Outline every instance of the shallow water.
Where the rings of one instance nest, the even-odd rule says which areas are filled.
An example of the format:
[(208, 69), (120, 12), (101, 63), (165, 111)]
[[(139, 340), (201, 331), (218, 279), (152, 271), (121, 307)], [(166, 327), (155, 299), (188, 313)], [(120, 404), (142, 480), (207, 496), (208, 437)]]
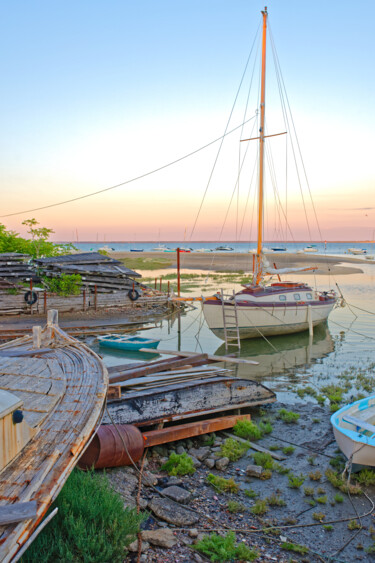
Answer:
[[(354, 384), (359, 373), (369, 370), (375, 362), (375, 296), (374, 292), (375, 266), (371, 264), (363, 264), (364, 273), (338, 276), (322, 276), (304, 275), (303, 280), (314, 286), (316, 281), (318, 289), (326, 289), (338, 285), (346, 301), (346, 306), (336, 308), (330, 315), (328, 324), (315, 328), (312, 341), (307, 332), (289, 335), (242, 341), (240, 353), (235, 346), (229, 348), (229, 352), (239, 357), (259, 362), (258, 366), (243, 365), (235, 366), (236, 373), (242, 377), (260, 380), (277, 392), (279, 400), (290, 402), (299, 400), (293, 391), (302, 384), (308, 384), (317, 389), (330, 382), (338, 382), (337, 377), (344, 372), (351, 374)], [(144, 336), (161, 340), (159, 350), (179, 350), (211, 353), (221, 355), (225, 355), (225, 344), (207, 328), (201, 309), (200, 302), (195, 302), (193, 310), (179, 316), (175, 314), (157, 323), (156, 327), (144, 332)], [(108, 366), (154, 358), (161, 356), (144, 354), (140, 356), (136, 353), (130, 356), (122, 352), (100, 348), (100, 352)], [(209, 290), (204, 278), (200, 278), (199, 286), (188, 295), (209, 295), (224, 285), (218, 283), (213, 291), (211, 279)], [(89, 339), (88, 343), (98, 352), (99, 348), (95, 339)], [(239, 289), (240, 285), (225, 284), (224, 289)], [(292, 281), (298, 281), (298, 275), (287, 277)], [(159, 277), (163, 272), (153, 272), (153, 277)], [(353, 394), (358, 393), (360, 389), (353, 389)]]

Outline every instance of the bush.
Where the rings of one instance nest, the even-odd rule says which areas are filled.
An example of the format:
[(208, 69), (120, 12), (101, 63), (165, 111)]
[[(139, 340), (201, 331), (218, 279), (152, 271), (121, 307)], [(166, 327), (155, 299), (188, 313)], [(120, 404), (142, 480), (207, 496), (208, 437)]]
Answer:
[(278, 413), (278, 418), (280, 418), (283, 422), (290, 423), (297, 423), (301, 415), (292, 411), (288, 411), (285, 409), (280, 409)]
[(195, 469), (192, 458), (185, 453), (177, 454), (172, 452), (168, 460), (160, 469), (167, 471), (170, 476), (193, 474), (195, 471)]
[(213, 562), (224, 563), (228, 561), (238, 560), (243, 561), (253, 561), (258, 558), (259, 554), (254, 550), (250, 549), (242, 543), (235, 545), (236, 537), (234, 532), (228, 532), (225, 536), (221, 536), (215, 533), (211, 533), (210, 535), (206, 535), (192, 548), (208, 557)]
[(221, 446), (221, 456), (226, 457), (231, 461), (236, 461), (240, 459), (246, 452), (250, 446), (248, 443), (240, 442), (232, 438), (228, 438)]
[(27, 562), (50, 563), (51, 561), (81, 563), (119, 563), (124, 560), (125, 548), (134, 540), (139, 529), (140, 524), (146, 517), (142, 514), (137, 514), (135, 509), (124, 508), (122, 499), (116, 492), (112, 490), (105, 475), (89, 472), (74, 470), (51, 508), (58, 507), (58, 513), (35, 540), (24, 555), (22, 561)]
[(253, 457), (255, 464), (260, 466), (264, 468), (265, 469), (273, 469), (274, 463), (272, 457), (269, 453), (257, 452), (253, 454)]
[(207, 480), (218, 492), (223, 493), (223, 492), (238, 493), (239, 489), (239, 485), (234, 482), (233, 478), (227, 479), (222, 477), (216, 476), (210, 473), (207, 477)]
[(251, 421), (245, 420), (239, 420), (233, 428), (233, 431), (235, 435), (242, 438), (247, 439), (257, 440), (261, 438), (263, 434), (261, 429), (257, 425)]
[(63, 296), (75, 295), (79, 295), (81, 290), (82, 280), (81, 276), (78, 274), (74, 274), (70, 275), (66, 274), (61, 274), (60, 278), (52, 278), (44, 277), (43, 279), (49, 290), (53, 293)]

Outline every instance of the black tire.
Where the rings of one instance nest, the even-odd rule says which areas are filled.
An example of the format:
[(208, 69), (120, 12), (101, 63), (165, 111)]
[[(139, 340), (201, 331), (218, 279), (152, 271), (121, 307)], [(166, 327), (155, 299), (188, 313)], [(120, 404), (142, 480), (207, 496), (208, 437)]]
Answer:
[(132, 289), (128, 291), (128, 295), (130, 300), (132, 301), (136, 301), (140, 296), (140, 294), (136, 289)]
[(25, 293), (24, 298), (25, 302), (30, 306), (36, 303), (38, 299), (38, 296), (36, 292), (30, 290)]

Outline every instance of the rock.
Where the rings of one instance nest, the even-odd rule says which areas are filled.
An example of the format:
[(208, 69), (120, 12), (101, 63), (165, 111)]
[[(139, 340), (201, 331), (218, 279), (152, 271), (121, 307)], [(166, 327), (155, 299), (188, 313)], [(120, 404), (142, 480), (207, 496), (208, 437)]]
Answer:
[(261, 466), (249, 464), (246, 468), (246, 474), (249, 476), (258, 477), (259, 479), (261, 475), (263, 470)]
[(181, 445), (179, 446), (178, 446), (176, 450), (177, 454), (182, 455), (180, 454), (186, 453), (186, 449)]
[(153, 474), (149, 471), (144, 471), (142, 477), (142, 484), (146, 486), (147, 487), (155, 486), (158, 482), (158, 477), (160, 477)]
[(223, 471), (228, 467), (229, 463), (229, 458), (225, 457), (218, 459), (215, 464), (217, 469), (221, 471)]
[(201, 463), (197, 458), (192, 455), (190, 455), (191, 458), (193, 462), (194, 467), (197, 468), (201, 467), (202, 464)]
[(219, 445), (218, 447), (214, 447), (210, 450), (213, 452), (217, 452), (221, 451), (221, 447)]
[(196, 457), (199, 461), (204, 461), (210, 454), (210, 447), (208, 446), (203, 446), (205, 447), (197, 448), (191, 448), (189, 451), (189, 455), (192, 456)]
[[(130, 544), (127, 548), (130, 552), (138, 552), (138, 540), (136, 540)], [(150, 544), (145, 541), (142, 541), (141, 552), (142, 553), (146, 552), (149, 549), (150, 545)]]
[(177, 486), (181, 486), (183, 483), (183, 481), (179, 478), (175, 476), (171, 476), (166, 482), (166, 486), (168, 486), (168, 487), (173, 485)]
[(169, 499), (165, 499), (154, 498), (148, 505), (157, 517), (177, 526), (183, 526), (181, 527), (190, 526), (198, 522), (199, 516), (195, 513), (183, 507)]
[(198, 537), (198, 533), (199, 533), (197, 529), (193, 528), (191, 529), (190, 529), (188, 533), (191, 538), (195, 538)]
[(208, 468), (212, 469), (215, 465), (215, 460), (211, 458), (207, 458), (204, 462), (204, 463)]
[(173, 485), (163, 489), (163, 494), (175, 501), (184, 504), (188, 503), (191, 499), (192, 496), (191, 493), (184, 489), (175, 485)]
[(192, 448), (193, 446), (193, 441), (190, 439), (189, 438), (186, 442), (186, 446), (188, 450)]
[(170, 528), (165, 528), (161, 529), (142, 531), (142, 539), (148, 543), (159, 547), (168, 548), (172, 548), (178, 541), (173, 532)]

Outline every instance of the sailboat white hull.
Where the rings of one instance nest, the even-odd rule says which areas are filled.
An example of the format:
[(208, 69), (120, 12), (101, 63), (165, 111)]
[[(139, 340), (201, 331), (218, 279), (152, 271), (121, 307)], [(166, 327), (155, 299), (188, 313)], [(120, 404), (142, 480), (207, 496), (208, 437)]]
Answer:
[[(271, 335), (281, 335), (291, 333), (301, 332), (309, 328), (308, 309), (308, 305), (280, 306), (276, 306), (272, 304), (261, 306), (256, 306), (249, 304), (237, 304), (237, 314), (240, 339), (245, 339)], [(209, 300), (202, 304), (204, 315), (209, 328), (213, 331), (215, 335), (224, 340), (224, 325), (222, 303)], [(313, 327), (326, 321), (335, 304), (335, 300), (329, 300), (329, 302), (324, 302), (311, 305), (312, 322)], [(227, 302), (224, 307), (233, 310), (233, 305)], [(235, 335), (232, 339), (236, 339)]]

